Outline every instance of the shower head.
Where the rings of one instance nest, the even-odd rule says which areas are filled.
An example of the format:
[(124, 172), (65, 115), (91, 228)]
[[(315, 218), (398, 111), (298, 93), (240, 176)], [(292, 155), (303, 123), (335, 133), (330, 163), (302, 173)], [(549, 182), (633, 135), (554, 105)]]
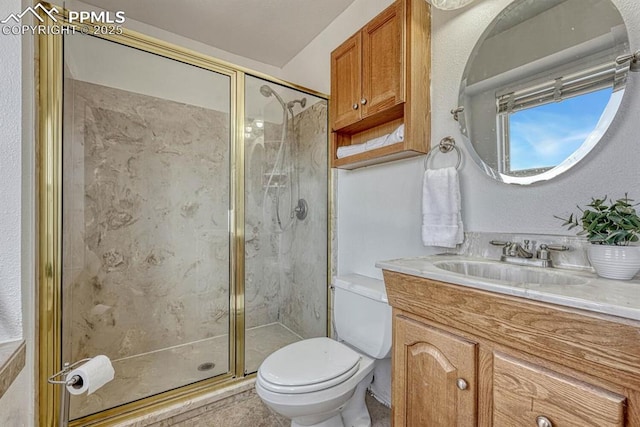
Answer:
[(268, 98), (269, 97), (273, 95), (279, 102), (283, 108), (284, 109), (288, 108), (282, 99), (270, 86), (266, 85), (262, 85), (259, 90), (262, 95)]
[(267, 85), (262, 85), (260, 88), (260, 92), (263, 96), (268, 97), (269, 97), (274, 93), (272, 89)]
[(287, 108), (291, 108), (290, 109), (294, 107), (296, 103), (299, 103), (303, 109), (306, 105), (307, 99), (305, 98), (301, 98), (300, 100), (296, 100), (288, 102), (287, 104)]

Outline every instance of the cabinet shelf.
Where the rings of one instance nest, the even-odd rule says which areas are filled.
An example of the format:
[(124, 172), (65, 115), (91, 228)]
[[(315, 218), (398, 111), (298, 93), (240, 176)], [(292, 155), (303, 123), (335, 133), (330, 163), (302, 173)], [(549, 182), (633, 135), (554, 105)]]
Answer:
[(406, 150), (404, 143), (401, 142), (367, 151), (343, 158), (335, 159), (333, 167), (345, 169), (354, 169), (380, 163), (383, 161), (389, 161), (407, 158), (423, 154), (422, 152), (410, 151)]

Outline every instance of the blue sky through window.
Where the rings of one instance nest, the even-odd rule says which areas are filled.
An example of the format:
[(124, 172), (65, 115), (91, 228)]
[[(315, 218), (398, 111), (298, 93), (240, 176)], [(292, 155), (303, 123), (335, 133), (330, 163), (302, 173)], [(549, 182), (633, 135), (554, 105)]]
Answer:
[(561, 101), (519, 111), (511, 114), (509, 118), (510, 162), (510, 170), (515, 171), (536, 168), (552, 167), (558, 165), (579, 148), (595, 127), (611, 96), (612, 88), (608, 88), (574, 97)]

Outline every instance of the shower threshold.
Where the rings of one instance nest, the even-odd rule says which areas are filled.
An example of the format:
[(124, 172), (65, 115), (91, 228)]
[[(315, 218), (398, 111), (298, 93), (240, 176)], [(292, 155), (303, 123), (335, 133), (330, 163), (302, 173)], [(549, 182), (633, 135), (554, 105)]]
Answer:
[[(218, 336), (134, 356), (112, 361), (116, 373), (115, 379), (91, 395), (84, 394), (71, 397), (70, 414), (73, 420), (127, 403), (223, 374), (229, 371), (228, 334)], [(255, 372), (264, 359), (279, 348), (302, 339), (303, 338), (278, 322), (247, 329), (245, 335), (245, 369), (247, 373)]]

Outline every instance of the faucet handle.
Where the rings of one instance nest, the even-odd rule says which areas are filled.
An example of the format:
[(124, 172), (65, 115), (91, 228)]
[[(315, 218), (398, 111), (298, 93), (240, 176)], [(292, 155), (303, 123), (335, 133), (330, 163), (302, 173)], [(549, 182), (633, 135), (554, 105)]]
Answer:
[(509, 254), (510, 249), (512, 245), (512, 242), (506, 241), (499, 241), (493, 240), (489, 242), (491, 245), (498, 246), (503, 246), (502, 253), (503, 256), (508, 256)]
[(549, 260), (550, 258), (550, 251), (568, 251), (570, 248), (566, 246), (562, 245), (553, 245), (541, 244), (538, 251), (537, 252), (537, 257), (542, 260)]
[[(545, 245), (543, 246), (546, 246), (546, 249), (554, 251), (567, 251), (571, 249), (567, 246), (563, 245), (555, 245), (551, 244), (553, 245)], [(542, 244), (541, 247), (542, 248), (543, 245)]]
[(541, 260), (545, 260), (545, 261), (550, 259), (549, 249), (548, 245), (544, 244), (541, 244), (536, 254), (537, 258)]

